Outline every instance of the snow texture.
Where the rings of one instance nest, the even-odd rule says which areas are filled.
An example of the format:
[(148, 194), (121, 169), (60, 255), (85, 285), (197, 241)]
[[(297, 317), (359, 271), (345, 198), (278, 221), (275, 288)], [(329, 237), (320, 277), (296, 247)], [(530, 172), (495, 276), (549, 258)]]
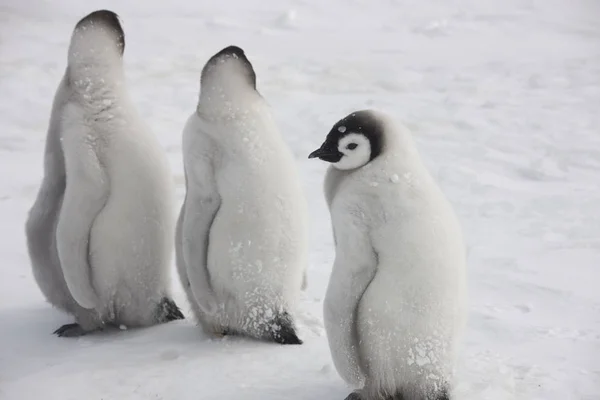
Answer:
[[(353, 110), (371, 107), (391, 114), (412, 129), (421, 154), (459, 214), (468, 244), (470, 311), (467, 335), (458, 371), (457, 400), (594, 400), (600, 398), (600, 174), (600, 4), (593, 0), (368, 0), (333, 0), (325, 2), (258, 0), (220, 2), (164, 1), (85, 1), (3, 0), (0, 4), (0, 163), (1, 272), (0, 287), (0, 400), (39, 399), (217, 400), (342, 399), (350, 392), (333, 368), (322, 325), (322, 302), (334, 255), (330, 223), (322, 192), (325, 163), (307, 159), (336, 121)], [(274, 115), (299, 164), (310, 207), (311, 240), (308, 290), (303, 295), (298, 323), (303, 346), (281, 346), (237, 338), (207, 339), (194, 324), (177, 279), (172, 279), (176, 298), (189, 319), (146, 329), (133, 329), (72, 340), (53, 336), (52, 331), (72, 319), (47, 305), (34, 281), (25, 248), (24, 221), (41, 181), (43, 148), (53, 95), (64, 71), (69, 39), (76, 21), (98, 7), (111, 9), (121, 15), (126, 35), (125, 66), (132, 97), (168, 153), (177, 184), (176, 213), (183, 198), (181, 131), (196, 104), (201, 66), (213, 54), (231, 43), (243, 47), (256, 70), (259, 90), (273, 107)]]

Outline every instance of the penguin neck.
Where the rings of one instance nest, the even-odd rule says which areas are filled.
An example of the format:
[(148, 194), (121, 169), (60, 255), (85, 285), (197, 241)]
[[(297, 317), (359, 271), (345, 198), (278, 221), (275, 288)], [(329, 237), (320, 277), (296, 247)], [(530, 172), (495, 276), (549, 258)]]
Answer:
[(382, 148), (379, 154), (369, 162), (360, 167), (350, 170), (340, 170), (349, 174), (356, 173), (368, 175), (374, 173), (376, 174), (382, 169), (393, 167), (397, 173), (419, 173), (423, 166), (421, 158), (414, 141), (409, 132), (403, 128), (390, 126), (385, 136)]
[(70, 63), (67, 68), (66, 73), (66, 81), (73, 94), (77, 95), (88, 101), (104, 100), (109, 97), (113, 97), (120, 92), (124, 84), (124, 74), (120, 62), (113, 64), (105, 62), (85, 62)]
[(203, 81), (197, 108), (197, 113), (203, 117), (209, 119), (234, 119), (245, 113), (262, 99), (259, 93), (245, 82), (238, 81), (234, 78), (230, 80), (224, 80), (204, 82)]
[(124, 76), (122, 56), (121, 51), (115, 43), (113, 38), (96, 35), (92, 37), (78, 38), (72, 41), (69, 51), (68, 66), (66, 71), (67, 83), (73, 93), (82, 95), (87, 100), (93, 100), (99, 97), (103, 99), (108, 92), (118, 92), (124, 83)]
[(419, 174), (423, 167), (422, 160), (414, 141), (408, 132), (398, 129), (395, 134), (388, 137), (380, 155), (371, 162), (376, 164), (381, 163), (389, 166), (394, 165), (397, 173), (415, 173)]

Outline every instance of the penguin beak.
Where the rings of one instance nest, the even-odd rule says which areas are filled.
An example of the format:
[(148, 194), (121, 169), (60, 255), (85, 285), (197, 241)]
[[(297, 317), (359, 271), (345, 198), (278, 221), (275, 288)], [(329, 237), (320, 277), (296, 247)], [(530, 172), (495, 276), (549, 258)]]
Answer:
[(309, 159), (316, 158), (321, 158), (319, 159), (335, 156), (336, 154), (330, 151), (326, 148), (323, 145), (322, 147), (312, 152), (308, 157)]
[(320, 148), (316, 150), (309, 154), (308, 158), (310, 159), (314, 158), (318, 158), (319, 157), (323, 154), (323, 150)]
[(312, 152), (308, 157), (310, 159), (314, 158), (318, 158), (324, 161), (331, 163), (337, 163), (344, 155), (340, 152), (327, 141), (322, 144), (320, 148)]

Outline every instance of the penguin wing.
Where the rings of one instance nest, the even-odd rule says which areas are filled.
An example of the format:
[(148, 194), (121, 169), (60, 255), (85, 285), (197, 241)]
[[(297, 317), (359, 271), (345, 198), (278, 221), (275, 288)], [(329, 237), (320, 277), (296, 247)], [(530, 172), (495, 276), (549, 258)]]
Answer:
[(221, 204), (221, 200), (217, 189), (211, 157), (211, 146), (204, 140), (200, 143), (194, 143), (193, 148), (199, 147), (201, 152), (194, 155), (186, 164), (186, 179), (188, 183), (184, 208), (184, 217), (182, 225), (182, 253), (192, 292), (198, 305), (205, 313), (212, 314), (216, 312), (217, 306), (216, 297), (211, 287), (207, 262), (210, 228)]
[[(34, 203), (29, 211), (26, 222), (26, 233), (27, 245), (29, 252), (42, 260), (42, 268), (51, 258), (52, 248), (47, 245), (49, 239), (55, 232), (55, 224), (59, 216), (61, 202), (64, 196), (66, 186), (65, 171), (65, 162), (60, 137), (60, 111), (64, 105), (66, 96), (64, 85), (65, 77), (59, 85), (52, 108), (49, 126), (47, 130), (44, 157), (44, 175)], [(49, 219), (48, 212), (53, 212)]]
[(346, 171), (342, 171), (330, 166), (327, 171), (324, 181), (324, 192), (326, 201), (329, 208), (331, 208), (332, 203), (341, 182), (346, 175)]
[(69, 131), (69, 126), (63, 133), (63, 147), (67, 177), (67, 184), (56, 230), (58, 256), (67, 286), (72, 296), (79, 305), (87, 309), (94, 309), (98, 304), (98, 297), (92, 285), (91, 278), (91, 267), (89, 263), (89, 246), (90, 232), (95, 219), (105, 205), (109, 194), (109, 185), (108, 178), (99, 161), (93, 145), (88, 139), (90, 135), (86, 132), (82, 132), (80, 126)]
[[(327, 170), (324, 182), (324, 192), (327, 205), (330, 210), (334, 198), (341, 182), (345, 176), (344, 171), (341, 171), (331, 166)], [(335, 230), (332, 225), (332, 229), (334, 244), (337, 244), (337, 240), (335, 234)]]
[(372, 246), (367, 226), (355, 216), (346, 215), (338, 221), (334, 221), (337, 241), (335, 260), (324, 303), (324, 321), (334, 365), (343, 379), (352, 384), (360, 384), (364, 376), (361, 368), (356, 333), (356, 322), (358, 305), (362, 297), (375, 275), (377, 267), (377, 256)]

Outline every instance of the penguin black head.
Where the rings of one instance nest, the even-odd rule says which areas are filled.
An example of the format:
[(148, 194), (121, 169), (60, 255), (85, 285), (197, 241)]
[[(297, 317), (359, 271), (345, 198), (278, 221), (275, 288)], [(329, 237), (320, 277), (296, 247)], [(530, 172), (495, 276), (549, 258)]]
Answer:
[(123, 55), (125, 46), (124, 31), (121, 25), (119, 16), (115, 13), (109, 10), (97, 10), (87, 15), (78, 22), (75, 27), (75, 31), (80, 31), (90, 29), (101, 26), (102, 27), (107, 28), (115, 34), (117, 44), (120, 50)]
[(235, 72), (241, 73), (246, 83), (256, 90), (256, 75), (252, 65), (246, 56), (243, 49), (234, 45), (230, 45), (217, 53), (210, 58), (205, 65), (202, 71), (201, 78), (201, 83), (205, 83), (211, 75), (218, 75), (220, 70), (223, 69), (223, 73), (228, 76), (223, 77), (229, 79), (231, 78), (230, 71), (226, 71), (227, 67), (231, 66), (235, 68)]
[(342, 170), (348, 170), (362, 167), (380, 155), (383, 148), (383, 136), (384, 128), (383, 123), (374, 113), (369, 110), (361, 110), (350, 114), (336, 123), (328, 134), (325, 141), (320, 148), (312, 152), (308, 158), (317, 158), (330, 163), (336, 168)]

